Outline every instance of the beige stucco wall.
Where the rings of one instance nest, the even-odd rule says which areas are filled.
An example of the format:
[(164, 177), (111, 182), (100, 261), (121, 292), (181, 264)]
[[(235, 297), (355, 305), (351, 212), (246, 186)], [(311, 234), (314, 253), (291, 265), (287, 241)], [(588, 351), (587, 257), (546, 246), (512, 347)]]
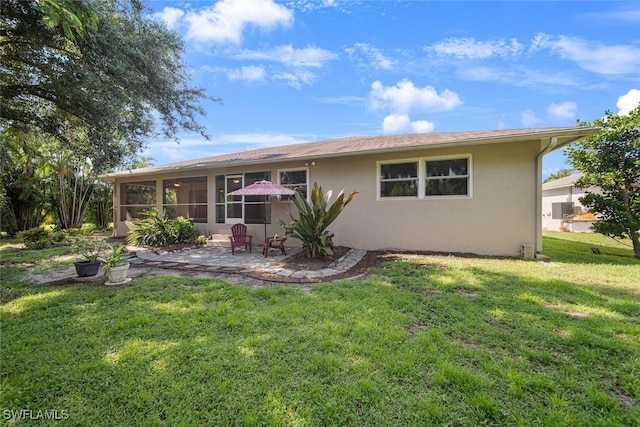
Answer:
[[(335, 244), (368, 249), (399, 249), (518, 256), (524, 243), (535, 244), (535, 156), (540, 148), (539, 144), (531, 144), (487, 145), (473, 148), (467, 147), (366, 156), (358, 159), (338, 159), (317, 162), (315, 173), (323, 177), (323, 188), (356, 189), (360, 192), (330, 229), (336, 234)], [(463, 199), (379, 200), (377, 196), (377, 161), (452, 155), (472, 155), (472, 197)]]
[[(298, 161), (275, 164), (229, 168), (141, 177), (139, 180), (158, 179), (159, 206), (161, 202), (162, 179), (207, 175), (209, 179), (209, 223), (195, 225), (201, 230), (210, 233), (226, 232), (231, 226), (214, 222), (214, 193), (215, 175), (270, 170), (273, 181), (277, 181), (278, 169), (303, 168), (308, 167), (310, 185), (316, 180), (325, 190), (344, 191), (358, 190), (359, 194), (330, 228), (335, 234), (334, 244), (370, 250), (391, 248), (395, 249), (519, 256), (523, 244), (535, 244), (540, 221), (536, 221), (540, 207), (536, 208), (536, 185), (536, 157), (544, 144), (537, 141), (409, 151), (337, 158), (314, 159), (314, 166), (310, 161)], [(379, 200), (377, 196), (377, 162), (405, 159), (418, 159), (452, 155), (471, 155), (471, 197), (458, 199)], [(272, 205), (272, 223), (268, 225), (267, 234), (282, 233), (277, 219), (289, 220), (288, 212), (296, 209), (291, 202), (280, 202), (274, 199)], [(260, 243), (264, 233), (262, 224), (248, 226), (250, 231)], [(129, 224), (116, 219), (116, 229), (119, 236), (127, 233)], [(116, 179), (117, 190), (123, 178)]]

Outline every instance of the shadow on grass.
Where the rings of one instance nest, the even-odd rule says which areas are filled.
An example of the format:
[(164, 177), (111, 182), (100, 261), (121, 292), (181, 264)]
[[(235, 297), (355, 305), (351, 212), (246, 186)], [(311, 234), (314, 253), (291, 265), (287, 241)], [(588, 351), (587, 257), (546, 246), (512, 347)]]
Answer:
[[(379, 278), (318, 285), (308, 293), (295, 286), (255, 289), (215, 280), (167, 277), (145, 278), (119, 289), (86, 286), (34, 288), (2, 307), (3, 396), (0, 407), (67, 407), (78, 425), (101, 424), (107, 416), (112, 425), (162, 424), (168, 421), (190, 425), (261, 424), (408, 425), (531, 425), (595, 425), (606, 419), (608, 425), (633, 425), (640, 415), (640, 390), (636, 375), (640, 370), (640, 316), (640, 300), (635, 289), (579, 284), (577, 280), (533, 276), (536, 263), (508, 260), (450, 262), (445, 258), (398, 258), (381, 266)], [(510, 266), (521, 272), (505, 272)]]
[[(543, 240), (543, 254), (551, 257), (552, 261), (569, 263), (592, 264), (638, 265), (640, 265), (640, 259), (635, 258), (631, 248), (628, 249), (590, 243), (567, 240), (555, 237), (545, 236)], [(597, 249), (599, 253), (594, 253), (593, 248)]]

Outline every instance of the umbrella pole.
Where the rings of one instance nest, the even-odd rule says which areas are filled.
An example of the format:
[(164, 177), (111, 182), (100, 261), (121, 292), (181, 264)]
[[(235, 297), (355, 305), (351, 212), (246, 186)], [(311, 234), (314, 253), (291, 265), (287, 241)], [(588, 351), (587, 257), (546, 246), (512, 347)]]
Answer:
[(263, 221), (264, 225), (264, 243), (268, 242), (267, 241), (267, 220), (266, 203), (266, 199), (267, 195), (263, 196), (264, 217)]

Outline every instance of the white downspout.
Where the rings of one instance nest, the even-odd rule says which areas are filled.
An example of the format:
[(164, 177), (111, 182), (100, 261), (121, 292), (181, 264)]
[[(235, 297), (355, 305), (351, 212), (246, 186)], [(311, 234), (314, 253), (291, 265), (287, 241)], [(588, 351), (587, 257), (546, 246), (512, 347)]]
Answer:
[(536, 182), (535, 201), (536, 211), (534, 247), (536, 252), (542, 251), (542, 242), (541, 238), (542, 232), (542, 157), (554, 149), (557, 145), (558, 141), (557, 137), (551, 137), (548, 145), (544, 149), (540, 151), (536, 157)]

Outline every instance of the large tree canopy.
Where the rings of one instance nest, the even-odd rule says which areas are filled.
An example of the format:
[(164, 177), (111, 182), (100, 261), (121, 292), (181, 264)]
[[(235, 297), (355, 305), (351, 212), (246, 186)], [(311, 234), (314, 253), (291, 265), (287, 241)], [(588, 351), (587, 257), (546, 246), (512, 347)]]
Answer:
[(578, 180), (577, 185), (582, 188), (597, 187), (599, 192), (590, 192), (581, 200), (584, 206), (590, 208), (599, 215), (599, 221), (594, 224), (595, 230), (603, 234), (615, 237), (627, 237), (631, 239), (636, 257), (640, 257), (640, 105), (626, 115), (617, 115), (607, 110), (604, 118), (595, 120), (592, 124), (588, 122), (578, 122), (583, 126), (594, 126), (600, 128), (599, 132), (568, 147), (566, 152), (573, 166), (585, 174)]
[(180, 129), (205, 135), (204, 129), (195, 119), (204, 112), (197, 102), (206, 95), (203, 90), (189, 87), (182, 57), (183, 41), (162, 23), (151, 20), (139, 1), (73, 0), (3, 0), (0, 22), (0, 52), (2, 59), (0, 66), (0, 125), (5, 131), (14, 129), (22, 133), (45, 133), (61, 141), (77, 154), (90, 159), (94, 170), (103, 171), (118, 164), (141, 148), (146, 138), (159, 134), (173, 139)]

